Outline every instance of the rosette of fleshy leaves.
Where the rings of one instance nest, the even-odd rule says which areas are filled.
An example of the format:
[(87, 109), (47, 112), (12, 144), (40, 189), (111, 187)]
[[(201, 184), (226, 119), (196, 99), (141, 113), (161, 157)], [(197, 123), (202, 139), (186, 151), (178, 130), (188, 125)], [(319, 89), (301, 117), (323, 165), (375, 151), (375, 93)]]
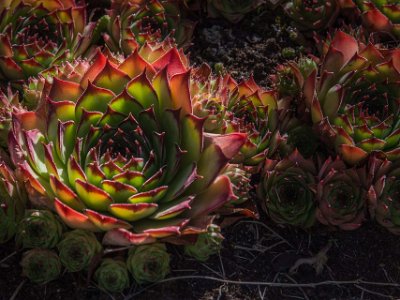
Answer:
[(108, 15), (100, 19), (98, 27), (103, 32), (103, 36), (106, 44), (111, 51), (121, 53), (128, 55), (146, 42), (159, 42), (168, 37), (173, 38), (177, 45), (181, 47), (187, 47), (190, 43), (194, 29), (195, 23), (182, 17), (179, 1), (173, 0), (113, 0)]
[(18, 224), (23, 217), (27, 198), (22, 185), (18, 180), (14, 172), (5, 162), (0, 162), (0, 195), (1, 193), (0, 202), (0, 244), (9, 240), (13, 237), (17, 230)]
[(299, 152), (296, 150), (287, 157), (281, 160), (275, 160), (267, 159), (263, 169), (261, 181), (257, 188), (257, 193), (263, 208), (271, 219), (275, 222), (281, 224), (286, 224), (306, 228), (310, 227), (315, 223), (316, 195), (316, 191), (317, 181), (316, 183), (317, 168), (312, 159), (304, 159)]
[(308, 77), (304, 78), (303, 93), (305, 105), (310, 111), (312, 121), (317, 127), (321, 137), (334, 148), (346, 163), (353, 165), (360, 164), (372, 153), (377, 152), (391, 160), (397, 160), (400, 156), (400, 133), (399, 110), (400, 86), (400, 49), (382, 49), (370, 43), (367, 45), (358, 41), (352, 36), (339, 30), (328, 43), (324, 44), (322, 61), (318, 71), (314, 70)]
[(336, 19), (340, 11), (340, 5), (339, 0), (291, 0), (284, 4), (284, 8), (289, 17), (298, 25), (300, 30), (321, 30), (326, 28), (330, 26)]
[(371, 215), (378, 223), (386, 228), (391, 232), (395, 234), (400, 234), (400, 170), (398, 162), (391, 162), (386, 159), (384, 160), (372, 156), (369, 162), (369, 174), (372, 180), (372, 184), (368, 192), (369, 210)]
[(0, 80), (16, 81), (26, 79), (31, 76), (35, 76), (41, 71), (59, 62), (76, 58), (89, 53), (94, 24), (87, 24), (85, 7), (76, 4), (74, 0), (4, 0), (0, 4)]
[(11, 118), (11, 114), (14, 107), (20, 107), (20, 98), (18, 92), (16, 93), (13, 92), (9, 86), (6, 92), (0, 91), (0, 147), (5, 148), (7, 147), (8, 133), (10, 129)]
[(259, 166), (264, 161), (265, 157), (273, 157), (278, 154), (282, 143), (285, 141), (285, 137), (280, 134), (279, 127), (282, 116), (282, 112), (278, 108), (277, 100), (275, 92), (271, 90), (265, 90), (259, 87), (252, 78), (238, 84), (229, 74), (217, 77), (212, 76), (208, 66), (203, 65), (195, 71), (193, 84), (191, 88), (193, 96), (192, 100), (194, 104), (194, 114), (200, 117), (206, 117), (205, 130), (211, 133), (226, 133), (241, 132), (247, 134), (247, 140), (240, 150), (240, 153), (233, 158), (231, 163), (242, 164), (246, 166), (255, 167)]
[(316, 217), (321, 224), (336, 227), (345, 230), (353, 230), (359, 228), (366, 218), (367, 190), (366, 173), (365, 168), (348, 167), (338, 156), (335, 160), (329, 157), (321, 166), (319, 170), (316, 198), (317, 202)]
[[(224, 167), (238, 152), (246, 140), (246, 135), (239, 133), (223, 135), (208, 134), (203, 131), (204, 120), (193, 115), (189, 87), (191, 70), (187, 70), (181, 53), (175, 47), (164, 50), (161, 46), (157, 48), (147, 47), (143, 56), (136, 51), (121, 62), (109, 59), (99, 51), (79, 81), (75, 76), (71, 80), (54, 77), (44, 85), (50, 85), (41, 93), (42, 99), (36, 111), (19, 110), (13, 113), (9, 145), (12, 159), (22, 174), (27, 186), (31, 202), (35, 205), (44, 205), (54, 209), (66, 225), (73, 228), (105, 233), (103, 243), (121, 245), (151, 243), (161, 238), (180, 237), (205, 231), (214, 214), (233, 197), (231, 184), (229, 178), (220, 174)], [(146, 54), (152, 58), (152, 62), (145, 60)]]
[(356, 4), (360, 10), (364, 26), (371, 32), (386, 32), (392, 34), (395, 38), (400, 38), (400, 2), (397, 0), (355, 0)]
[(114, 293), (121, 292), (130, 286), (130, 282), (128, 270), (125, 262), (124, 261), (108, 258), (102, 260), (100, 265), (95, 272), (94, 277), (100, 289)]
[(29, 280), (37, 284), (45, 284), (56, 279), (60, 276), (62, 267), (58, 256), (55, 252), (47, 249), (31, 249), (24, 253), (21, 260), (22, 272), (23, 276), (29, 277)]
[(248, 201), (252, 197), (249, 193), (252, 187), (251, 182), (251, 173), (244, 168), (237, 164), (228, 164), (225, 168), (223, 172), (224, 175), (228, 176), (232, 184), (233, 192), (236, 198), (231, 200), (227, 205), (230, 206), (234, 206), (239, 205)]
[(263, 0), (207, 0), (207, 12), (209, 16), (214, 18), (217, 17), (222, 16), (232, 23), (236, 23), (243, 19), (245, 15), (253, 11), (258, 7), (266, 1)]

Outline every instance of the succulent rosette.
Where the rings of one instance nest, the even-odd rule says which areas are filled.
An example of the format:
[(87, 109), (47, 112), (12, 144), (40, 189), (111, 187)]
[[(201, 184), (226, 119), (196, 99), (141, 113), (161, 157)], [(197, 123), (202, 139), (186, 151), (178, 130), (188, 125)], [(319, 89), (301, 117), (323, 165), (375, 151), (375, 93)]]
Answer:
[(292, 154), (280, 161), (267, 159), (263, 170), (261, 182), (256, 189), (263, 208), (271, 219), (276, 223), (293, 225), (293, 226), (307, 228), (311, 226), (315, 223), (316, 191), (317, 182), (316, 181), (317, 170), (314, 162), (310, 159), (304, 159), (296, 149)]
[(397, 162), (393, 163), (387, 160), (384, 160), (372, 157), (369, 164), (369, 172), (372, 177), (372, 184), (368, 192), (368, 196), (370, 215), (376, 219), (378, 223), (385, 227), (391, 232), (395, 234), (400, 234), (400, 199), (399, 195), (400, 191), (400, 170)]
[(239, 165), (235, 164), (228, 164), (225, 168), (223, 172), (224, 175), (228, 176), (232, 184), (233, 192), (237, 199), (233, 199), (226, 205), (233, 206), (239, 205), (248, 201), (251, 197), (249, 193), (252, 187), (251, 183), (251, 173), (247, 171)]
[(365, 172), (365, 168), (349, 168), (339, 157), (334, 160), (328, 158), (322, 165), (319, 171), (318, 177), (317, 194), (317, 203), (316, 216), (319, 222), (325, 225), (333, 226), (345, 230), (353, 230), (359, 228), (366, 217), (367, 189), (366, 184), (363, 180)]
[(165, 244), (157, 243), (149, 245), (142, 245), (132, 249), (129, 253), (127, 260), (127, 267), (129, 271), (132, 275), (136, 282), (140, 284), (156, 282), (164, 279), (170, 270), (169, 263), (170, 265), (170, 256), (167, 251)]
[(217, 17), (221, 15), (228, 20), (233, 23), (237, 23), (248, 13), (254, 10), (266, 1), (263, 0), (207, 0), (207, 11), (210, 17)]
[(29, 278), (29, 280), (37, 284), (45, 284), (51, 281), (56, 279), (60, 276), (61, 270), (61, 264), (57, 254), (53, 251), (45, 249), (31, 249), (24, 253), (21, 262), (22, 269), (23, 275)]
[(215, 254), (219, 252), (222, 248), (223, 236), (221, 235), (221, 231), (220, 227), (214, 224), (212, 224), (208, 227), (207, 231), (199, 235), (198, 236), (194, 244), (189, 244), (184, 246), (185, 254), (195, 258), (196, 260), (204, 262), (208, 260), (210, 256)]
[(95, 256), (101, 253), (102, 249), (101, 245), (94, 234), (95, 233), (83, 230), (77, 229), (65, 233), (62, 240), (57, 246), (59, 253), (60, 260), (61, 262), (69, 272), (77, 272), (88, 268), (90, 264), (93, 260)]
[(386, 50), (372, 44), (365, 45), (346, 33), (338, 31), (328, 45), (324, 46), (325, 52), (318, 76), (316, 71), (312, 72), (305, 80), (303, 90), (306, 106), (310, 109), (312, 119), (328, 142), (330, 141), (346, 163), (353, 165), (360, 164), (372, 153), (377, 152), (391, 160), (397, 160), (400, 156), (399, 100), (400, 96), (400, 49)]
[(369, 31), (376, 32), (385, 32), (392, 33), (395, 37), (400, 38), (400, 3), (396, 0), (355, 0), (358, 7), (362, 13), (362, 18), (364, 25)]
[(336, 19), (339, 13), (340, 9), (339, 0), (289, 0), (284, 6), (284, 8), (289, 17), (293, 19), (294, 22), (298, 24), (301, 30), (321, 30), (326, 28), (332, 24)]
[(17, 236), (17, 240), (21, 243), (24, 248), (51, 248), (55, 247), (61, 238), (62, 234), (62, 225), (55, 215), (51, 211), (47, 210), (27, 210), (24, 217), (21, 221), (18, 226)]
[(108, 15), (99, 20), (99, 30), (104, 31), (104, 41), (111, 51), (118, 52), (128, 55), (146, 42), (159, 42), (168, 37), (173, 38), (177, 45), (181, 47), (189, 46), (194, 29), (195, 23), (182, 17), (179, 1), (173, 0), (113, 0)]
[(12, 88), (8, 88), (6, 92), (0, 91), (0, 146), (6, 149), (8, 138), (8, 133), (10, 129), (11, 119), (11, 114), (14, 107), (20, 107), (20, 98), (18, 93), (13, 93), (11, 89)]
[(237, 164), (242, 164), (246, 166), (258, 166), (264, 161), (265, 157), (273, 157), (278, 154), (280, 146), (284, 141), (286, 137), (281, 136), (279, 129), (279, 121), (282, 117), (282, 114), (278, 107), (276, 95), (274, 91), (264, 90), (257, 85), (252, 78), (237, 84), (235, 80), (229, 75), (217, 77), (213, 77), (207, 67), (204, 66), (196, 70), (194, 75), (196, 79), (191, 87), (194, 105), (194, 114), (200, 117), (206, 117), (205, 130), (211, 133), (226, 133), (241, 132), (247, 134), (247, 140), (240, 150), (240, 153), (233, 158), (231, 162)]
[(220, 135), (207, 134), (203, 130), (204, 119), (193, 116), (189, 89), (190, 71), (183, 65), (183, 59), (175, 47), (163, 52), (155, 52), (148, 54), (155, 60), (151, 63), (136, 52), (118, 65), (99, 52), (79, 82), (53, 77), (37, 111), (18, 110), (13, 115), (9, 146), (13, 161), (19, 168), (26, 183), (31, 201), (54, 209), (65, 224), (72, 228), (106, 233), (103, 242), (107, 244), (124, 245), (150, 243), (163, 238), (203, 232), (214, 213), (233, 197), (230, 179), (220, 174), (224, 167), (238, 152), (246, 140), (246, 135), (239, 133)]
[(0, 200), (0, 244), (6, 242), (12, 238), (16, 232), (19, 221), (23, 218), (25, 209), (26, 200), (26, 195), (20, 183), (11, 169), (6, 163), (2, 162), (0, 164), (0, 191), (1, 195)]
[(70, 60), (85, 54), (89, 51), (92, 36), (93, 24), (87, 25), (85, 6), (76, 5), (75, 0), (5, 0), (0, 5), (0, 80), (16, 81), (26, 79), (31, 76), (35, 76), (41, 71), (64, 60)]
[(107, 258), (102, 261), (100, 265), (97, 269), (94, 275), (94, 278), (98, 285), (100, 289), (114, 293), (121, 292), (125, 289), (129, 287), (130, 283), (128, 270), (125, 262), (113, 259)]

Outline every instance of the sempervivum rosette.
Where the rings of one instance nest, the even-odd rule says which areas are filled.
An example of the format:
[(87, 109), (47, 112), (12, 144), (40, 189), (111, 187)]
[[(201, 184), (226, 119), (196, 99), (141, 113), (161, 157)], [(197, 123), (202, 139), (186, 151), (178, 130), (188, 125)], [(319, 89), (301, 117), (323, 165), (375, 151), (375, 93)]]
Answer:
[(191, 87), (194, 96), (193, 100), (194, 104), (194, 114), (200, 117), (208, 117), (205, 126), (205, 131), (213, 133), (226, 133), (241, 132), (247, 134), (247, 140), (241, 149), (239, 154), (235, 156), (231, 162), (248, 166), (259, 166), (267, 157), (271, 158), (278, 154), (280, 146), (286, 137), (280, 135), (279, 126), (279, 122), (282, 117), (282, 113), (278, 108), (275, 91), (265, 90), (259, 87), (252, 78), (237, 84), (235, 80), (229, 75), (214, 78), (210, 73), (208, 67), (204, 66), (197, 70), (194, 75), (196, 79)]
[(400, 170), (397, 163), (393, 163), (387, 160), (383, 160), (372, 157), (369, 164), (369, 172), (372, 177), (372, 185), (368, 193), (368, 197), (371, 216), (376, 218), (377, 222), (386, 228), (391, 232), (395, 234), (400, 234)]
[(25, 209), (26, 199), (26, 194), (20, 183), (11, 169), (6, 163), (2, 162), (0, 164), (0, 195), (1, 193), (0, 202), (0, 244), (10, 240), (16, 232), (19, 221), (23, 218)]
[(285, 10), (290, 17), (299, 25), (300, 29), (309, 30), (320, 30), (325, 28), (332, 24), (335, 20), (340, 10), (339, 0), (292, 0), (287, 2), (284, 6)]
[(362, 19), (364, 24), (368, 30), (375, 32), (385, 32), (392, 33), (395, 37), (400, 38), (400, 4), (398, 0), (355, 0), (358, 7), (362, 13)]
[(313, 122), (317, 124), (324, 137), (333, 142), (336, 150), (347, 163), (354, 165), (361, 163), (373, 152), (377, 152), (391, 160), (397, 160), (400, 156), (400, 136), (399, 109), (400, 87), (400, 49), (387, 50), (379, 48), (372, 44), (365, 45), (346, 33), (338, 31), (325, 49), (325, 54), (318, 74), (314, 71), (305, 79), (304, 92), (306, 104), (310, 109)]
[(213, 213), (232, 198), (231, 184), (227, 176), (219, 176), (226, 163), (235, 156), (246, 139), (245, 135), (238, 133), (227, 135), (211, 135), (203, 132), (204, 119), (193, 116), (189, 88), (190, 71), (183, 64), (181, 55), (175, 47), (164, 52), (154, 51), (150, 56), (159, 58), (150, 63), (136, 52), (119, 64), (99, 52), (79, 82), (52, 77), (50, 85), (42, 94), (43, 100), (36, 111), (17, 110), (13, 115), (9, 146), (14, 163), (19, 166), (27, 185), (31, 201), (52, 207), (69, 227), (94, 231), (105, 231), (104, 243), (121, 245), (149, 243), (159, 238), (198, 233), (205, 230)]
[(319, 171), (318, 177), (317, 194), (317, 203), (316, 216), (319, 222), (326, 225), (337, 227), (344, 230), (353, 230), (359, 228), (366, 217), (367, 190), (364, 176), (365, 172), (364, 168), (350, 168), (339, 158), (333, 160), (329, 157), (322, 165)]
[(8, 147), (7, 146), (8, 134), (10, 128), (11, 118), (11, 114), (14, 107), (19, 107), (20, 105), (19, 93), (13, 93), (10, 86), (5, 93), (0, 90), (0, 146), (4, 148)]
[(36, 75), (41, 71), (56, 63), (81, 56), (90, 48), (92, 25), (86, 25), (86, 14), (85, 7), (76, 5), (75, 0), (7, 0), (0, 2), (0, 79), (14, 81), (28, 78)]
[(306, 228), (312, 226), (315, 222), (315, 210), (316, 180), (317, 170), (314, 162), (310, 159), (304, 159), (296, 149), (290, 156), (280, 161), (267, 159), (264, 168), (261, 181), (257, 189), (258, 196), (262, 206), (266, 211), (268, 215), (274, 222)]
[(113, 0), (108, 15), (101, 19), (99, 24), (104, 31), (104, 38), (105, 42), (110, 49), (115, 52), (121, 52), (128, 55), (145, 42), (151, 42), (164, 40), (168, 36), (172, 37), (179, 46), (183, 47), (189, 45), (191, 39), (195, 24), (189, 20), (182, 18), (180, 8), (179, 1), (173, 0)]

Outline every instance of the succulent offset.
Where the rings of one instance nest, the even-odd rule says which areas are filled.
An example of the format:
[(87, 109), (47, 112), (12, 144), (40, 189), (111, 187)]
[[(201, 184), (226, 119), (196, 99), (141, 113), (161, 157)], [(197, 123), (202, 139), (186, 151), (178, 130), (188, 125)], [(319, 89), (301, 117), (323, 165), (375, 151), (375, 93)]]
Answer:
[(79, 57), (89, 52), (92, 35), (93, 24), (87, 24), (86, 11), (84, 6), (76, 4), (74, 0), (61, 1), (57, 0), (4, 0), (0, 4), (0, 80), (16, 81), (26, 79), (30, 76), (35, 76), (41, 71), (61, 62)]
[[(27, 186), (31, 202), (53, 208), (66, 225), (72, 228), (105, 232), (104, 243), (122, 245), (150, 243), (158, 239), (202, 232), (211, 220), (210, 216), (233, 197), (231, 185), (228, 177), (219, 175), (230, 159), (236, 155), (247, 138), (244, 134), (213, 135), (203, 132), (203, 119), (193, 116), (189, 90), (190, 71), (184, 65), (184, 57), (174, 48), (164, 49), (162, 45), (155, 48), (145, 47), (141, 54), (135, 52), (121, 63), (117, 64), (99, 52), (79, 81), (52, 77), (44, 99), (36, 111), (19, 110), (13, 113), (12, 128), (9, 147), (13, 162), (19, 167)], [(153, 61), (148, 61), (145, 57), (152, 57)]]
[(158, 41), (159, 42), (168, 37), (173, 38), (178, 45), (184, 47), (189, 45), (192, 35), (194, 29), (195, 23), (182, 17), (179, 1), (173, 0), (113, 0), (108, 15), (100, 19), (98, 27), (100, 31), (104, 31), (104, 40), (106, 44), (112, 51), (122, 53), (128, 55), (145, 43)]
[(266, 2), (263, 0), (207, 0), (207, 11), (209, 16), (213, 17), (217, 17), (221, 15), (232, 23), (236, 23), (243, 19), (245, 15), (256, 9), (257, 7)]

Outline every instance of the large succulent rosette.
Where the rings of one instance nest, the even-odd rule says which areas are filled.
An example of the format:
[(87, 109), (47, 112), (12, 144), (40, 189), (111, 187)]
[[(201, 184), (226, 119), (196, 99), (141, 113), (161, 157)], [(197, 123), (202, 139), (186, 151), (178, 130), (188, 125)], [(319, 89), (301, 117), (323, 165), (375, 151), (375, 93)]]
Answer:
[(371, 157), (369, 164), (369, 173), (372, 180), (372, 184), (368, 193), (369, 207), (371, 216), (375, 218), (377, 222), (386, 228), (391, 232), (395, 234), (400, 234), (400, 169), (398, 163), (393, 163), (387, 160), (378, 159), (375, 157)]
[(179, 46), (186, 47), (190, 43), (195, 24), (189, 20), (182, 17), (179, 1), (173, 0), (153, 0), (149, 1), (145, 0), (113, 0), (108, 15), (102, 18), (99, 22), (100, 28), (105, 31), (104, 38), (106, 44), (113, 52), (121, 52), (128, 55), (146, 42), (162, 41), (167, 37), (172, 37)]
[(305, 79), (304, 92), (305, 101), (311, 112), (312, 121), (317, 124), (323, 136), (327, 141), (331, 141), (337, 152), (348, 164), (355, 165), (361, 163), (372, 153), (376, 152), (392, 161), (400, 158), (400, 135), (399, 110), (400, 88), (400, 49), (387, 50), (379, 48), (372, 44), (365, 45), (346, 33), (338, 31), (328, 45), (324, 46), (325, 54), (318, 73), (314, 71)]
[(399, 1), (395, 0), (355, 0), (356, 3), (362, 14), (362, 18), (364, 25), (369, 31), (376, 32), (385, 32), (393, 34), (395, 37), (400, 38), (400, 5)]
[(217, 17), (221, 15), (228, 20), (233, 23), (237, 23), (248, 13), (254, 10), (266, 1), (263, 0), (207, 0), (207, 11), (210, 17)]
[(292, 225), (298, 227), (308, 228), (315, 223), (315, 213), (316, 179), (317, 171), (314, 162), (310, 159), (304, 159), (296, 149), (291, 155), (280, 161), (267, 159), (264, 168), (261, 181), (257, 188), (257, 193), (263, 208), (271, 219), (276, 223)]
[(340, 10), (339, 0), (289, 0), (284, 6), (286, 13), (298, 24), (300, 29), (305, 30), (321, 30), (327, 27), (333, 23), (336, 19)]
[(338, 158), (334, 160), (328, 158), (319, 169), (317, 191), (317, 203), (316, 216), (319, 222), (323, 224), (339, 228), (345, 230), (353, 230), (359, 228), (366, 217), (367, 190), (365, 178), (365, 168), (349, 168), (342, 160)]
[(0, 4), (0, 79), (12, 81), (26, 79), (30, 76), (35, 76), (41, 71), (54, 64), (81, 56), (89, 50), (93, 25), (87, 25), (85, 6), (77, 6), (74, 0), (4, 0)]
[(218, 175), (230, 159), (235, 156), (247, 138), (244, 134), (214, 135), (203, 132), (204, 120), (193, 115), (189, 90), (190, 71), (184, 66), (183, 59), (175, 47), (163, 52), (158, 48), (151, 53), (152, 63), (136, 52), (119, 64), (99, 53), (79, 81), (52, 77), (50, 85), (42, 93), (43, 100), (36, 111), (18, 111), (13, 114), (9, 145), (13, 160), (23, 174), (32, 203), (51, 206), (69, 227), (88, 230), (105, 232), (104, 243), (121, 245), (150, 243), (157, 239), (201, 232), (205, 230), (213, 213), (232, 198), (232, 189), (228, 177)]
[(1, 195), (0, 202), (0, 244), (5, 242), (12, 238), (16, 232), (19, 221), (23, 218), (26, 204), (26, 195), (21, 185), (12, 169), (5, 163), (1, 161), (0, 166), (0, 191)]
[(258, 166), (265, 160), (265, 156), (271, 158), (278, 154), (280, 146), (286, 138), (280, 134), (279, 127), (282, 117), (282, 113), (278, 108), (276, 95), (274, 91), (265, 90), (259, 87), (252, 78), (237, 84), (235, 80), (228, 75), (221, 77), (212, 77), (204, 66), (195, 71), (196, 79), (191, 87), (194, 105), (194, 114), (200, 117), (206, 117), (205, 130), (212, 133), (226, 133), (241, 132), (247, 134), (247, 141), (242, 147), (239, 154), (235, 156), (231, 162), (245, 165), (246, 166)]

